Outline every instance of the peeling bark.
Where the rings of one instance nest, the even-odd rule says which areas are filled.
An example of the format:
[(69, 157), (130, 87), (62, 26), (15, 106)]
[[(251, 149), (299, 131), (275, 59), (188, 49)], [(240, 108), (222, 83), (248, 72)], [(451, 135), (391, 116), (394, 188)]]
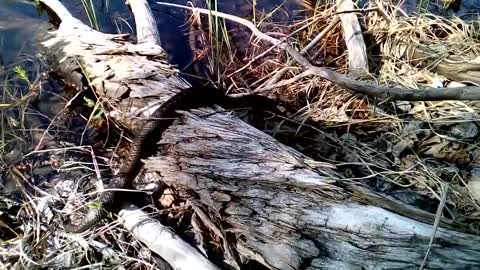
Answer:
[[(253, 259), (261, 258), (267, 266), (277, 269), (417, 269), (422, 262), (433, 230), (433, 216), (416, 209), (409, 213), (406, 206), (342, 179), (331, 165), (312, 160), (274, 140), (269, 136), (253, 128), (229, 113), (214, 112), (210, 108), (186, 113), (166, 132), (160, 143), (160, 154), (145, 161), (146, 168), (159, 172), (164, 182), (180, 189), (186, 189), (197, 194), (202, 204), (208, 206), (217, 219), (226, 222), (232, 226), (229, 230), (237, 241), (236, 245), (241, 255)], [(480, 244), (477, 236), (440, 228), (435, 238), (431, 253), (427, 261), (426, 269), (466, 269), (480, 266)], [(452, 227), (457, 225), (443, 223), (444, 227)], [(424, 219), (428, 224), (414, 219)]]
[[(208, 217), (227, 237), (220, 237), (232, 248), (232, 253), (237, 252), (241, 261), (248, 259), (255, 260), (272, 269), (416, 269), (421, 265), (433, 231), (434, 215), (407, 206), (346, 179), (336, 171), (334, 166), (313, 160), (294, 150), (219, 108), (205, 108), (186, 113), (168, 129), (160, 142), (158, 155), (145, 160), (145, 168), (157, 172), (164, 182), (180, 190), (188, 191), (188, 199), (207, 211)], [(133, 129), (140, 124), (137, 117), (144, 118), (157, 106), (188, 85), (166, 61), (165, 53), (155, 40), (138, 45), (129, 43), (124, 36), (104, 34), (93, 30), (69, 15), (68, 11), (57, 6), (54, 10), (62, 20), (59, 30), (54, 32), (43, 44), (50, 55), (67, 74), (77, 71), (86, 70), (78, 76), (88, 76), (94, 90), (110, 111), (109, 116), (128, 128)], [(476, 235), (466, 233), (469, 229), (453, 221), (442, 218), (425, 269), (475, 269), (480, 267), (480, 244)], [(51, 7), (60, 2), (54, 0), (41, 0)]]

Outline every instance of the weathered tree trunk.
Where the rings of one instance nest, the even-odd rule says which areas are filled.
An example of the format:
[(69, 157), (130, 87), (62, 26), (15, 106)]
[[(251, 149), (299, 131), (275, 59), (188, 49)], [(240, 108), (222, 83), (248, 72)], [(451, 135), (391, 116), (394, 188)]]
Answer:
[[(254, 128), (228, 112), (216, 107), (185, 112), (167, 131), (160, 142), (158, 155), (145, 160), (146, 168), (159, 174), (164, 182), (180, 190), (188, 191), (190, 201), (200, 222), (223, 240), (227, 257), (239, 264), (246, 259), (255, 260), (273, 269), (416, 269), (421, 265), (429, 246), (430, 237), (434, 234), (434, 215), (412, 208), (369, 190), (356, 183), (345, 180), (332, 165), (312, 160), (295, 150), (280, 143), (268, 135)], [(148, 117), (151, 110), (188, 85), (171, 66), (164, 62), (165, 56), (155, 37), (139, 45), (129, 44), (126, 40), (94, 31), (69, 16), (67, 11), (57, 6), (56, 0), (42, 0), (63, 19), (60, 28), (44, 43), (48, 51), (62, 54), (58, 66), (66, 70), (78, 69), (77, 62), (81, 63), (97, 94), (111, 110), (109, 116), (132, 130), (140, 117)], [(480, 244), (476, 235), (468, 234), (468, 229), (453, 221), (442, 218), (424, 269), (480, 269)], [(126, 227), (130, 229), (136, 227), (130, 224)], [(144, 33), (155, 33), (144, 29)], [(148, 7), (141, 10), (148, 13)]]
[(338, 0), (337, 3), (337, 10), (340, 14), (339, 16), (341, 20), (342, 24), (343, 33), (345, 37), (345, 41), (348, 53), (349, 65), (349, 71), (357, 75), (364, 75), (369, 70), (368, 65), (368, 60), (366, 51), (366, 47), (364, 41), (360, 25), (358, 21), (357, 14), (353, 13), (342, 13), (341, 12), (350, 11), (354, 10), (355, 6), (352, 0)]
[(136, 27), (141, 29), (137, 44), (130, 43), (127, 35), (119, 35), (105, 34), (92, 29), (73, 17), (58, 0), (46, 0), (42, 2), (54, 11), (61, 21), (60, 28), (51, 35), (43, 44), (51, 61), (57, 63), (59, 71), (67, 78), (81, 87), (82, 83), (81, 78), (88, 73), (89, 82), (96, 92), (101, 101), (109, 108), (109, 117), (129, 129), (134, 130), (142, 123), (138, 120), (148, 118), (153, 111), (177, 92), (190, 86), (187, 82), (178, 76), (178, 71), (166, 61), (166, 53), (160, 46), (160, 41), (156, 36), (159, 32), (147, 29), (156, 26), (152, 16), (147, 16), (151, 11), (144, 1), (133, 1), (134, 6), (132, 10), (139, 13), (137, 17), (144, 17), (142, 21), (137, 20)]
[[(433, 217), (418, 210), (408, 211), (407, 207), (341, 179), (328, 165), (314, 161), (274, 140), (269, 136), (251, 127), (230, 114), (204, 109), (187, 113), (167, 131), (160, 143), (161, 155), (145, 160), (146, 167), (159, 173), (167, 184), (183, 189), (191, 190), (198, 194), (201, 204), (207, 206), (217, 219), (225, 221), (233, 227), (228, 230), (237, 237), (236, 249), (243, 255), (261, 261), (273, 268), (288, 269), (416, 269), (421, 264), (433, 231)], [(468, 266), (480, 267), (480, 244), (476, 236), (441, 228), (437, 232), (427, 264), (427, 269), (464, 269)], [(429, 223), (424, 223), (414, 219), (423, 219)]]

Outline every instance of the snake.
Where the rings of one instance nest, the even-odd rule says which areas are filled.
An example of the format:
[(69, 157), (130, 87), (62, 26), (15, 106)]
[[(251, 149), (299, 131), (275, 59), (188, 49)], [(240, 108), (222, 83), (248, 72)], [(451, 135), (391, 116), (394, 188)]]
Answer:
[(142, 167), (142, 159), (152, 155), (155, 150), (151, 146), (160, 140), (163, 132), (172, 124), (178, 115), (177, 110), (189, 110), (197, 108), (211, 106), (216, 104), (225, 108), (240, 107), (249, 107), (256, 106), (256, 109), (268, 110), (276, 113), (279, 112), (274, 102), (266, 97), (255, 95), (248, 95), (241, 97), (233, 97), (227, 96), (223, 90), (210, 86), (196, 86), (181, 90), (155, 110), (147, 120), (133, 140), (130, 147), (128, 155), (121, 164), (119, 171), (112, 179), (109, 184), (109, 189), (99, 194), (96, 203), (97, 207), (93, 207), (89, 208), (84, 218), (77, 225), (67, 221), (64, 225), (65, 231), (72, 233), (81, 233), (91, 228), (105, 218), (115, 205), (119, 202), (120, 198), (118, 189), (130, 189), (136, 176), (140, 171)]

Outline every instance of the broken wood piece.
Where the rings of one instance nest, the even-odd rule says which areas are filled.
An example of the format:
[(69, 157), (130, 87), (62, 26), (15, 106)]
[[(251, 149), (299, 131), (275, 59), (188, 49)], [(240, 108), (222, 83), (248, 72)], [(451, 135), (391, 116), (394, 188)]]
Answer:
[(213, 264), (198, 251), (183, 240), (169, 228), (162, 225), (159, 221), (152, 218), (146, 213), (134, 206), (125, 205), (119, 213), (123, 225), (128, 230), (140, 241), (144, 244), (152, 251), (160, 256), (171, 265), (173, 269), (186, 270), (219, 270), (219, 268)]
[[(242, 121), (231, 113), (218, 108), (205, 108), (185, 113), (163, 134), (158, 155), (145, 160), (146, 169), (157, 171), (165, 183), (196, 197), (213, 223), (229, 235), (223, 239), (230, 239), (240, 258), (239, 263), (254, 260), (272, 269), (367, 269), (373, 266), (386, 269), (399, 268), (417, 268), (421, 265), (433, 231), (434, 215), (402, 204), (345, 178), (330, 164), (313, 160)], [(168, 99), (175, 93), (187, 87), (187, 83), (178, 77), (178, 71), (159, 58), (153, 60), (133, 49), (135, 45), (99, 32), (72, 24), (55, 31), (44, 44), (52, 57), (60, 55), (59, 68), (81, 68), (87, 70), (83, 75), (93, 82), (91, 86), (110, 112), (109, 116), (123, 126), (134, 128), (139, 118), (148, 117), (148, 111), (136, 112), (144, 107), (154, 107)], [(480, 245), (476, 235), (464, 233), (467, 229), (453, 221), (441, 217), (438, 231), (426, 263), (426, 268), (463, 269), (480, 265)], [(130, 221), (122, 223), (134, 233), (144, 237), (144, 231), (162, 229), (137, 211), (125, 207), (120, 214)], [(167, 248), (155, 242), (148, 247), (166, 251), (166, 256), (176, 257)], [(102, 54), (105, 50), (126, 48), (128, 54)], [(324, 75), (339, 76), (338, 72)], [(134, 219), (141, 224), (128, 223)], [(330, 72), (320, 67), (319, 72)], [(41, 0), (47, 3), (58, 0)], [(158, 237), (173, 237), (167, 234)], [(197, 256), (194, 260), (204, 260)]]
[(337, 12), (341, 13), (338, 15), (342, 23), (342, 27), (344, 35), (344, 39), (346, 44), (348, 54), (349, 64), (349, 70), (352, 75), (360, 75), (368, 73), (369, 69), (365, 43), (363, 37), (361, 28), (356, 13), (342, 13), (342, 11), (354, 10), (355, 6), (352, 0), (341, 0), (337, 2)]

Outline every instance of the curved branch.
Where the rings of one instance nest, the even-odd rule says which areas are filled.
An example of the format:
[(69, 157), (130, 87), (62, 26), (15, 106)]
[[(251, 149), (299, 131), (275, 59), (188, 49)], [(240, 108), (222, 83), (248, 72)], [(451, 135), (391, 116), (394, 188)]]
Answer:
[(216, 11), (190, 7), (174, 4), (162, 2), (156, 2), (157, 4), (181, 8), (185, 9), (194, 10), (200, 13), (216, 16), (242, 24), (251, 30), (253, 35), (283, 49), (304, 68), (311, 71), (314, 75), (330, 81), (355, 92), (383, 99), (398, 100), (421, 101), (448, 100), (480, 100), (480, 87), (473, 86), (469, 87), (445, 88), (408, 89), (397, 87), (391, 87), (381, 86), (371, 83), (352, 79), (347, 76), (328, 68), (315, 66), (290, 45), (266, 34), (262, 32), (251, 22), (245, 19), (232, 15)]

